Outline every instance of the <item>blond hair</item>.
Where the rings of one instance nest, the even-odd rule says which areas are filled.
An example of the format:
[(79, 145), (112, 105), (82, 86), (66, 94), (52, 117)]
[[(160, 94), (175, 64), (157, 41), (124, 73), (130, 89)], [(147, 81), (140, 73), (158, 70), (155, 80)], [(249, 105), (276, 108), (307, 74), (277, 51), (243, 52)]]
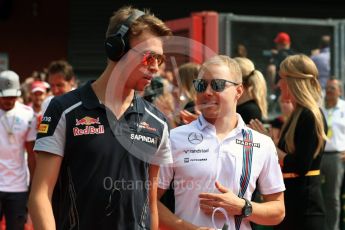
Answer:
[(249, 59), (244, 57), (237, 57), (233, 59), (239, 64), (242, 74), (242, 81), (244, 88), (247, 92), (250, 98), (254, 100), (258, 106), (262, 114), (263, 118), (267, 118), (268, 111), (267, 104), (267, 90), (266, 81), (263, 75), (260, 71), (256, 70), (255, 67), (254, 63)]
[(306, 108), (311, 111), (315, 119), (315, 124), (318, 141), (314, 155), (315, 158), (323, 148), (324, 142), (327, 138), (324, 131), (324, 127), (323, 118), (319, 107), (319, 103), (321, 99), (321, 88), (318, 79), (318, 71), (316, 66), (312, 60), (308, 56), (301, 54), (289, 56), (281, 63), (279, 73), (281, 77), (286, 79), (289, 91), (292, 93), (296, 102), (295, 112), (291, 116), (286, 124), (291, 122), (291, 126), (287, 131), (285, 136), (286, 146), (289, 152), (294, 152), (295, 148), (294, 142), (295, 130), (303, 108)]
[(196, 92), (194, 89), (193, 84), (193, 80), (197, 78), (200, 67), (200, 65), (196, 63), (190, 62), (189, 62), (180, 66), (178, 70), (179, 75), (177, 76), (179, 77), (180, 89), (187, 98), (188, 100), (186, 101), (195, 101), (196, 99)]
[(233, 77), (233, 80), (238, 83), (241, 84), (242, 82), (242, 73), (240, 68), (237, 62), (233, 59), (228, 56), (224, 55), (217, 55), (215, 56), (214, 56), (205, 61), (202, 65), (199, 72), (199, 76), (203, 74), (203, 72), (207, 70), (208, 66), (213, 65), (223, 65), (228, 67), (229, 71)]
[[(164, 24), (164, 22), (159, 19), (149, 12), (151, 11), (145, 9), (144, 11), (145, 14), (136, 19), (130, 26), (129, 37), (131, 38), (139, 36), (144, 30), (148, 30), (154, 34), (158, 36), (171, 36), (172, 34), (171, 30)], [(110, 19), (109, 22), (108, 28), (106, 33), (106, 37), (108, 37), (114, 33), (115, 33), (119, 26), (128, 19), (128, 17), (134, 13), (136, 9), (130, 6), (125, 6), (116, 11)]]

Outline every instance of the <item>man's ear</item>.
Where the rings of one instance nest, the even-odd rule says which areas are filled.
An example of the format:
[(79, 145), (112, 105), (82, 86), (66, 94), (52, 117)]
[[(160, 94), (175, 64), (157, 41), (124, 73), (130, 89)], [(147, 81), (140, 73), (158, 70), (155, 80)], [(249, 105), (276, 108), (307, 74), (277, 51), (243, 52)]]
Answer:
[(237, 101), (240, 97), (241, 97), (244, 91), (244, 88), (242, 84), (236, 87), (236, 93), (237, 91), (236, 96), (237, 97), (235, 97)]

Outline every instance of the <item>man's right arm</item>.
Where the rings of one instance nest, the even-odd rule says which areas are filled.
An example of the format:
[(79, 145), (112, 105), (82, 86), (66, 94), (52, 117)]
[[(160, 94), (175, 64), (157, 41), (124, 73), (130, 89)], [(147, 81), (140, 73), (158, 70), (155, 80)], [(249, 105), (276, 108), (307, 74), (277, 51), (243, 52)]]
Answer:
[(203, 227), (198, 227), (180, 218), (170, 211), (164, 204), (160, 202), (160, 198), (163, 196), (166, 191), (166, 189), (164, 189), (158, 188), (157, 194), (158, 204), (159, 225), (160, 230), (178, 230), (182, 229), (187, 230), (211, 230), (211, 228)]
[(35, 230), (55, 230), (56, 228), (52, 207), (51, 200), (54, 188), (59, 174), (61, 163), (63, 158), (61, 156), (45, 152), (37, 152), (37, 162), (34, 176), (31, 189), (29, 200), (29, 212), (33, 222)]

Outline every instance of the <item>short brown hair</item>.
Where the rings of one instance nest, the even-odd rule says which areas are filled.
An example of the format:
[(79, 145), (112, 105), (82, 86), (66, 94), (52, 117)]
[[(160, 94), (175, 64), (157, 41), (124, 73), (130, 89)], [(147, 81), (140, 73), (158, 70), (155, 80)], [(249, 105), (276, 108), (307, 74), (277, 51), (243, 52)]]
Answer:
[(50, 75), (60, 73), (63, 75), (64, 75), (64, 79), (67, 81), (70, 81), (75, 79), (75, 75), (73, 69), (73, 68), (67, 61), (63, 60), (59, 60), (51, 62), (48, 68), (48, 78), (49, 76)]
[[(130, 27), (129, 33), (129, 37), (131, 38), (139, 36), (144, 30), (148, 30), (154, 34), (158, 36), (171, 36), (172, 34), (171, 30), (165, 25), (163, 21), (154, 16), (150, 11), (145, 9), (143, 12), (146, 13), (141, 16), (132, 23)], [(114, 12), (112, 17), (110, 18), (108, 28), (106, 34), (106, 38), (115, 33), (120, 24), (122, 24), (129, 16), (133, 14), (136, 9), (130, 6), (125, 6)]]

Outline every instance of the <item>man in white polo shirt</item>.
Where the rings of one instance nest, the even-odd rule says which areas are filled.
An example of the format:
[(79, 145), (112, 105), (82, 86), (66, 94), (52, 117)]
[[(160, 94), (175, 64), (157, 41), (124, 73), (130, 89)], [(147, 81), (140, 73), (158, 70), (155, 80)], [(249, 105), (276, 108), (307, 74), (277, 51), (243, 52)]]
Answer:
[[(164, 229), (201, 229), (198, 227), (203, 225), (202, 229), (217, 228), (222, 228), (226, 221), (223, 215), (217, 211), (213, 224), (212, 215), (215, 208), (221, 207), (228, 215), (230, 224), (229, 229), (251, 229), (250, 222), (265, 225), (275, 225), (281, 222), (284, 217), (285, 213), (283, 192), (285, 188), (274, 144), (270, 138), (247, 127), (240, 116), (236, 111), (236, 104), (243, 91), (243, 87), (241, 83), (241, 71), (237, 63), (228, 57), (220, 55), (210, 59), (202, 65), (198, 79), (194, 81), (194, 87), (197, 92), (197, 99), (196, 103), (203, 114), (195, 121), (187, 125), (176, 128), (171, 131), (171, 141), (174, 164), (170, 167), (162, 167), (160, 173), (158, 194), (159, 198), (166, 192), (172, 180), (175, 196), (175, 215), (160, 202), (159, 209), (160, 227)], [(264, 199), (264, 203), (251, 202), (252, 195), (257, 186)]]
[[(27, 172), (27, 166), (32, 174), (34, 167), (34, 161), (33, 146), (36, 135), (36, 122), (32, 108), (17, 102), (17, 98), (21, 95), (19, 77), (14, 71), (2, 71), (0, 74), (0, 208), (5, 216), (7, 229), (19, 230), (23, 230), (27, 213), (26, 208), (28, 196), (28, 186), (29, 176)], [(25, 158), (25, 150), (25, 146), (28, 153), (28, 165)]]
[(344, 176), (344, 169), (343, 162), (345, 155), (345, 101), (340, 98), (342, 94), (342, 82), (336, 79), (331, 79), (327, 81), (325, 89), (326, 90), (325, 103), (323, 110), (328, 126), (328, 134), (327, 132), (328, 139), (326, 143), (321, 164), (321, 172), (324, 177), (323, 190), (324, 202), (326, 211), (326, 222), (329, 230), (334, 230), (339, 229), (341, 206), (341, 189)]

